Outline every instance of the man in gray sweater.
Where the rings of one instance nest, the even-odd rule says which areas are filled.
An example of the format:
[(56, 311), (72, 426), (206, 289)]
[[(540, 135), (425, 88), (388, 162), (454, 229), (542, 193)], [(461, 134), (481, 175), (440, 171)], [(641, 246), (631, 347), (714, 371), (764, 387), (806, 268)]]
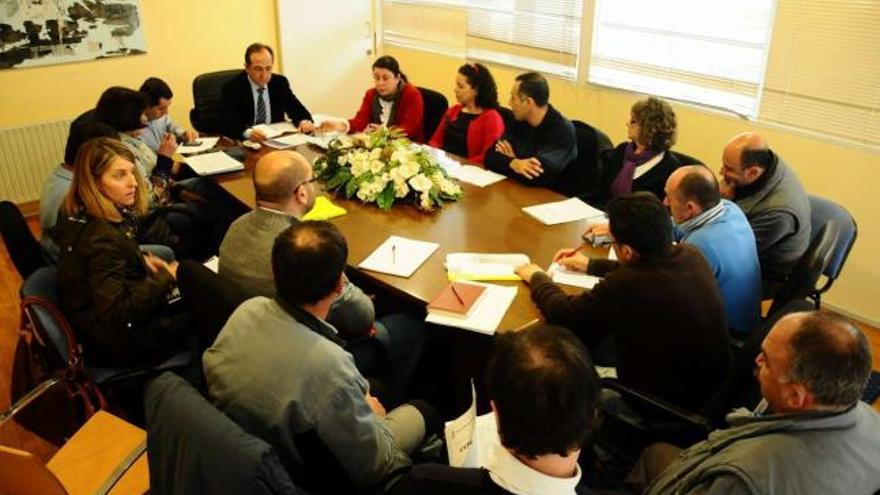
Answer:
[(344, 290), (343, 270), (346, 265), (347, 245), (341, 233), (330, 223), (308, 221), (295, 223), (277, 237), (272, 250), (272, 265), (277, 283), (277, 298), (256, 297), (245, 302), (235, 311), (203, 357), (203, 367), (210, 395), (219, 407), (245, 429), (272, 444), (296, 480), (307, 488), (325, 493), (352, 493), (356, 490), (380, 491), (392, 483), (411, 462), (407, 454), (413, 452), (439, 421), (429, 408), (420, 403), (404, 405), (387, 413), (382, 405), (370, 392), (370, 386), (355, 366), (353, 358), (344, 348), (335, 328), (325, 321), (332, 303)]
[(871, 351), (866, 337), (848, 321), (829, 313), (807, 312), (790, 315), (780, 320), (767, 335), (757, 360), (757, 376), (764, 400), (755, 413), (728, 416), (731, 428), (711, 433), (708, 439), (680, 452), (670, 445), (658, 444), (647, 448), (633, 476), (652, 482), (645, 493), (653, 495), (694, 493), (709, 494), (872, 494), (880, 489), (880, 415), (864, 402), (859, 401), (871, 371)]

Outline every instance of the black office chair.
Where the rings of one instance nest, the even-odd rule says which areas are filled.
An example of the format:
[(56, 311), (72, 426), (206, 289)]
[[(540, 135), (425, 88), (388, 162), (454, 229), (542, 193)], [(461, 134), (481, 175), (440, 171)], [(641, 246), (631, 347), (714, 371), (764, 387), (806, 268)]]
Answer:
[(178, 269), (178, 284), (184, 304), (186, 304), (198, 334), (202, 347), (207, 347), (212, 344), (230, 316), (239, 305), (247, 299), (243, 291), (232, 282), (221, 277), (200, 263), (190, 260), (180, 262)]
[(201, 74), (195, 78), (192, 85), (194, 106), (190, 112), (190, 120), (194, 128), (199, 132), (205, 134), (221, 134), (223, 130), (222, 97), (222, 89), (227, 82), (240, 73), (242, 69), (234, 69)]
[(46, 265), (40, 244), (30, 231), (23, 215), (14, 203), (3, 200), (0, 204), (0, 233), (15, 267), (22, 279), (26, 279), (37, 269)]
[(147, 426), (147, 441), (151, 492), (167, 495), (203, 493), (230, 493), (307, 495), (305, 491), (295, 486), (274, 448), (263, 440), (246, 432), (230, 418), (216, 408), (186, 381), (172, 373), (164, 373), (151, 381), (146, 387), (144, 400)]
[(423, 102), (423, 130), (425, 142), (429, 141), (435, 131), (448, 108), (448, 100), (444, 95), (436, 91), (422, 87), (417, 87), (422, 96)]
[(835, 249), (835, 245), (840, 235), (840, 225), (835, 221), (827, 221), (819, 229), (811, 241), (807, 249), (792, 270), (783, 285), (775, 295), (767, 315), (771, 316), (778, 310), (793, 300), (798, 300), (812, 296), (816, 289), (817, 282), (829, 264)]
[(760, 386), (754, 376), (755, 362), (766, 336), (779, 319), (791, 313), (812, 310), (812, 304), (805, 298), (790, 301), (758, 326), (746, 339), (741, 348), (734, 349), (731, 371), (713, 395), (697, 411), (690, 411), (621, 383), (615, 378), (602, 378), (601, 388), (619, 393), (630, 403), (641, 406), (638, 410), (652, 413), (650, 420), (603, 411), (603, 425), (597, 436), (597, 444), (626, 464), (634, 461), (645, 446), (661, 441), (686, 447), (706, 438), (711, 431), (725, 427), (725, 414), (736, 408), (753, 409), (761, 400)]
[(828, 291), (840, 273), (856, 240), (858, 233), (858, 226), (851, 214), (841, 205), (833, 201), (821, 197), (810, 195), (809, 198), (811, 206), (811, 237), (815, 238), (821, 228), (826, 222), (833, 221), (838, 225), (839, 229), (837, 240), (829, 261), (822, 273), (826, 279), (822, 286), (815, 289), (810, 296), (814, 301), (816, 310), (820, 308), (821, 302), (821, 295)]
[(577, 157), (571, 162), (566, 167), (555, 180), (551, 186), (554, 191), (570, 197), (577, 196), (585, 199), (595, 196), (598, 192), (601, 175), (599, 153), (604, 150), (613, 148), (613, 144), (604, 132), (581, 121), (573, 121), (576, 133), (577, 151)]
[(187, 350), (180, 351), (159, 364), (149, 367), (108, 368), (89, 364), (83, 356), (79, 342), (73, 329), (59, 308), (58, 283), (57, 267), (41, 267), (26, 279), (20, 290), (22, 300), (21, 305), (22, 325), (26, 325), (41, 343), (53, 352), (50, 363), (58, 374), (78, 383), (93, 395), (99, 409), (107, 408), (107, 402), (104, 394), (118, 387), (127, 387), (138, 381), (163, 371), (183, 369), (190, 365), (194, 358), (191, 352)]

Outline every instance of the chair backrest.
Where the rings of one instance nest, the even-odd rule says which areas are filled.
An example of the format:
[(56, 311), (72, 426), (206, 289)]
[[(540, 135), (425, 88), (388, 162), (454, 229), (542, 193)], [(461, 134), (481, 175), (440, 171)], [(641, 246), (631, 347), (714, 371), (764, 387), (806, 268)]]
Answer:
[(39, 242), (34, 237), (28, 227), (23, 215), (14, 203), (3, 200), (0, 204), (0, 233), (13, 262), (22, 279), (26, 279), (29, 275), (39, 268), (46, 265)]
[(154, 493), (167, 494), (212, 493), (301, 494), (306, 493), (294, 485), (272, 446), (261, 439), (247, 433), (237, 424), (216, 408), (186, 381), (173, 373), (163, 373), (148, 384), (145, 393), (145, 406), (151, 489)]
[(839, 238), (826, 268), (823, 273), (829, 280), (820, 291), (824, 293), (838, 276), (855, 242), (858, 232), (857, 225), (853, 217), (846, 209), (836, 202), (821, 197), (810, 195), (812, 236), (814, 239), (822, 225), (829, 221), (837, 222), (839, 229)]
[(422, 96), (424, 108), (423, 125), (424, 138), (426, 142), (432, 137), (436, 129), (448, 108), (448, 100), (444, 95), (432, 89), (421, 87), (417, 87)]
[(200, 263), (188, 259), (180, 264), (178, 270), (178, 285), (184, 302), (186, 303), (198, 332), (200, 340), (205, 347), (212, 344), (217, 335), (236, 308), (247, 299), (246, 294), (232, 282), (221, 277)]
[(815, 286), (830, 260), (838, 238), (840, 229), (837, 222), (829, 221), (822, 225), (805, 252), (794, 267), (783, 285), (774, 297), (768, 316), (772, 315), (783, 306), (794, 300), (809, 297), (815, 290)]
[(512, 110), (506, 107), (500, 106), (496, 108), (501, 116), (506, 130), (514, 124), (515, 120)]
[(243, 69), (233, 69), (202, 74), (194, 78), (192, 86), (194, 107), (190, 112), (190, 120), (195, 129), (202, 133), (211, 134), (219, 134), (223, 131), (222, 98), (222, 89), (227, 82), (240, 73)]
[(670, 151), (677, 159), (681, 165), (704, 165), (705, 163), (701, 160), (687, 154), (676, 151), (670, 150)]
[(577, 156), (562, 172), (556, 179), (551, 187), (555, 191), (567, 196), (581, 196), (587, 199), (599, 191), (594, 191), (600, 184), (601, 173), (599, 155), (601, 151), (613, 148), (613, 144), (604, 132), (583, 122), (575, 120), (573, 122), (576, 134), (577, 150)]
[(35, 456), (28, 452), (0, 445), (0, 493), (4, 494), (27, 495), (67, 495), (67, 491), (55, 475)]
[(24, 281), (20, 291), (22, 299), (22, 316), (28, 320), (36, 336), (41, 343), (57, 352), (60, 361), (59, 365), (71, 367), (77, 366), (80, 361), (79, 351), (75, 336), (70, 325), (59, 309), (58, 284), (58, 271), (56, 267), (45, 266), (35, 271)]

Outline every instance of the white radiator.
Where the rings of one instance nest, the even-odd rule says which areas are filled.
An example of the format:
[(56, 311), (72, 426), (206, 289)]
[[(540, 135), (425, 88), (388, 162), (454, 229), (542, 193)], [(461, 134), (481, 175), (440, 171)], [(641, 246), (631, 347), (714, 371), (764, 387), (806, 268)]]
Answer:
[(16, 203), (38, 200), (41, 194), (43, 183), (53, 168), (63, 161), (64, 150), (71, 119), (35, 124), (26, 126), (0, 129), (0, 200), (9, 200)]

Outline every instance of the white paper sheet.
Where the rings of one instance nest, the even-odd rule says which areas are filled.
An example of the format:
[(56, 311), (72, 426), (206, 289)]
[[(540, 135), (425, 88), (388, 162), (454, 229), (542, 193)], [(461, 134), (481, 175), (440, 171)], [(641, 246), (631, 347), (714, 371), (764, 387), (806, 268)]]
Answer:
[(541, 204), (522, 208), (523, 211), (547, 225), (552, 225), (592, 218), (604, 217), (604, 213), (577, 198), (572, 198), (561, 201)]
[(476, 416), (476, 393), (472, 383), (472, 405), (466, 412), (456, 419), (445, 423), (445, 435), (450, 466), (474, 468), (488, 466), (490, 457), (496, 448), (501, 446), (500, 439), (497, 432), (497, 424), (494, 414), (490, 413), (480, 416)]
[(340, 117), (324, 114), (312, 114), (312, 120), (315, 126), (318, 127), (323, 123), (327, 121), (331, 121), (344, 122), (348, 120), (346, 118)]
[(186, 157), (185, 162), (198, 174), (202, 176), (222, 173), (243, 170), (245, 165), (221, 151)]
[(219, 256), (213, 256), (207, 260), (203, 264), (204, 266), (210, 269), (215, 273), (219, 273)]
[(473, 253), (448, 253), (445, 262), (450, 280), (521, 280), (514, 272), (514, 268), (531, 262), (526, 254), (495, 254)]
[(338, 134), (324, 134), (317, 136), (306, 136), (305, 139), (306, 143), (313, 145), (325, 150), (329, 147), (329, 142), (336, 138)]
[(426, 318), (426, 322), (470, 330), (489, 335), (494, 334), (517, 294), (517, 286), (508, 287), (491, 284), (478, 284), (486, 287), (486, 291), (469, 315), (465, 318), (452, 316), (441, 315), (429, 313)]
[(424, 263), (439, 246), (439, 244), (411, 239), (397, 236), (391, 236), (357, 266), (364, 269), (409, 278), (420, 265)]
[(178, 153), (185, 155), (202, 152), (214, 148), (219, 140), (219, 137), (199, 137), (196, 141), (200, 144), (194, 146), (186, 145), (179, 145), (177, 149)]
[(276, 149), (288, 149), (308, 142), (307, 136), (300, 133), (267, 139), (263, 144)]
[(599, 277), (592, 276), (582, 272), (567, 270), (557, 263), (552, 263), (547, 272), (551, 277), (554, 282), (561, 284), (584, 288), (585, 289), (591, 289), (602, 279)]
[(298, 128), (291, 123), (285, 121), (269, 124), (261, 124), (251, 127), (251, 130), (256, 130), (262, 132), (267, 138), (271, 138), (279, 136), (285, 133), (298, 132)]
[(618, 259), (615, 249), (611, 247), (608, 252), (608, 254), (607, 259), (617, 261)]
[(486, 169), (470, 165), (462, 165), (450, 173), (451, 176), (461, 181), (473, 184), (479, 187), (485, 187), (505, 179), (505, 176)]

